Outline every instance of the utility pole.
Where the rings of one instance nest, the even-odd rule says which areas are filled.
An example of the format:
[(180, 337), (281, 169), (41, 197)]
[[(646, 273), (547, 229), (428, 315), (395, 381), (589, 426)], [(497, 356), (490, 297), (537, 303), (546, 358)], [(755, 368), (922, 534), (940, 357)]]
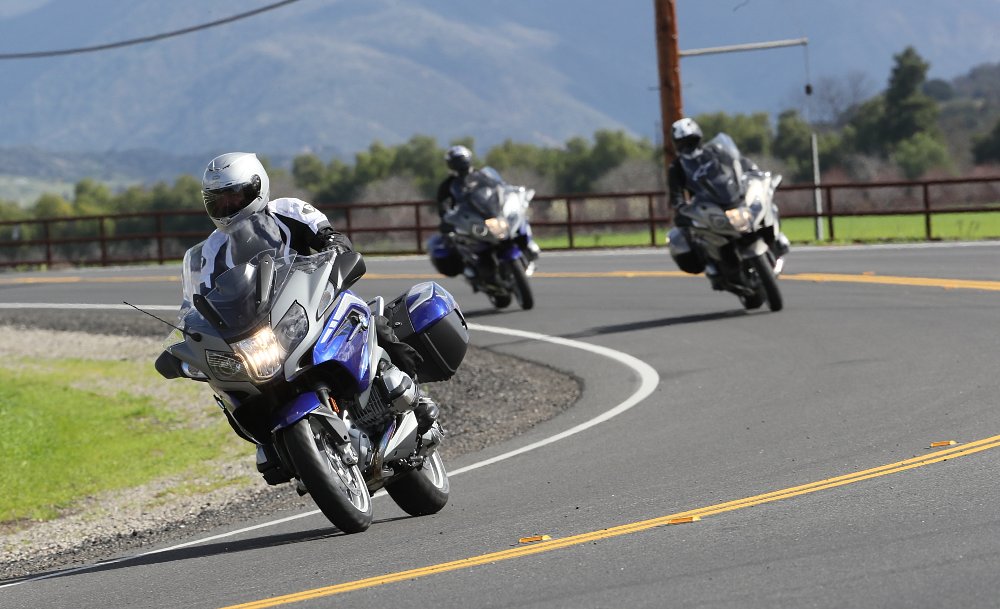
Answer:
[(663, 136), (664, 170), (668, 169), (675, 156), (672, 144), (671, 127), (674, 122), (682, 117), (683, 113), (681, 94), (680, 67), (680, 54), (679, 50), (675, 0), (654, 0), (659, 77), (659, 85), (661, 112), (661, 123)]

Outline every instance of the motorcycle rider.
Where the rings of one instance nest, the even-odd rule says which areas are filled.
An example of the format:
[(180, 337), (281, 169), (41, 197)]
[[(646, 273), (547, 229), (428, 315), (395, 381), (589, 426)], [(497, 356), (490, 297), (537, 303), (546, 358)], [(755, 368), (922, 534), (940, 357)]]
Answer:
[[(444, 219), (445, 214), (457, 204), (457, 196), (467, 177), (477, 171), (472, 166), (472, 153), (467, 147), (460, 145), (449, 147), (444, 158), (451, 173), (439, 186), (436, 198), (440, 220), (439, 229), (446, 242), (450, 243), (448, 235), (456, 228)], [(519, 245), (526, 253), (528, 260), (532, 262), (540, 256), (540, 248), (531, 236), (529, 227), (527, 235), (519, 238)]]
[[(196, 289), (205, 292), (211, 289), (213, 277), (243, 261), (233, 261), (232, 245), (238, 243), (260, 242), (261, 251), (268, 248), (282, 249), (285, 255), (297, 253), (307, 255), (312, 249), (318, 252), (334, 250), (337, 254), (354, 251), (351, 242), (345, 235), (335, 230), (325, 215), (310, 204), (297, 198), (269, 198), (269, 177), (255, 154), (236, 152), (219, 155), (208, 164), (203, 177), (202, 192), (205, 209), (216, 228), (201, 247), (201, 282)], [(417, 368), (422, 359), (415, 349), (398, 340), (386, 317), (376, 316), (375, 323), (379, 345), (388, 353), (393, 364), (415, 381)], [(438, 417), (439, 407), (428, 397), (418, 390), (419, 397), (413, 409), (419, 423), (418, 431), (422, 434), (432, 426)]]
[[(701, 128), (692, 118), (685, 117), (673, 122), (671, 129), (671, 139), (677, 156), (670, 164), (667, 174), (668, 193), (670, 206), (674, 212), (673, 217), (674, 227), (669, 236), (669, 240), (680, 253), (673, 256), (675, 262), (680, 269), (688, 273), (696, 274), (704, 271), (715, 289), (721, 289), (718, 271), (706, 257), (696, 242), (690, 236), (691, 219), (677, 212), (689, 203), (686, 195), (693, 195), (693, 189), (690, 184), (691, 176), (687, 174), (694, 171), (709, 159), (701, 146), (703, 135)], [(781, 256), (788, 252), (788, 238), (780, 231), (775, 240), (776, 253)], [(758, 167), (749, 158), (741, 157), (739, 161), (747, 171), (759, 171)]]

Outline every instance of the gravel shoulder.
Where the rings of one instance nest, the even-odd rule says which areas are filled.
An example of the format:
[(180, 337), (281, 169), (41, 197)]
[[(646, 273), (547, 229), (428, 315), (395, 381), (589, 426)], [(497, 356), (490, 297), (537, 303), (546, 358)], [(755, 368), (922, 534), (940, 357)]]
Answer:
[[(124, 491), (92, 497), (61, 518), (43, 522), (0, 524), (0, 581), (103, 560), (113, 556), (140, 552), (153, 545), (187, 538), (196, 533), (252, 517), (287, 514), (315, 508), (309, 497), (299, 497), (290, 484), (268, 487), (255, 470), (253, 447), (247, 444), (245, 454), (206, 465), (211, 474), (206, 480), (170, 478)], [(575, 378), (554, 369), (472, 346), (456, 376), (451, 381), (426, 386), (441, 408), (441, 421), (449, 434), (441, 448), (444, 458), (453, 458), (520, 435), (538, 423), (551, 418), (573, 405), (579, 396), (581, 384)], [(164, 328), (155, 321), (113, 313), (91, 312), (4, 311), (0, 316), (0, 357), (65, 357), (57, 345), (73, 345), (75, 353), (95, 359), (153, 361), (160, 351)], [(206, 413), (216, 414), (210, 402), (190, 405), (192, 419), (204, 418)]]

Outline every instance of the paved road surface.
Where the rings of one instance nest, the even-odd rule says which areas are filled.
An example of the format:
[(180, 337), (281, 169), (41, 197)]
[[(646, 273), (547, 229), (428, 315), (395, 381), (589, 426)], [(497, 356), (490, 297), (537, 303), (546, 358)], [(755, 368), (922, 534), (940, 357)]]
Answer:
[[(996, 607), (1000, 596), (1000, 535), (998, 379), (1000, 244), (888, 248), (798, 249), (791, 254), (781, 285), (787, 308), (779, 313), (741, 311), (735, 296), (711, 291), (705, 278), (680, 276), (664, 250), (544, 255), (534, 281), (535, 310), (496, 312), (458, 280), (442, 279), (475, 324), (567, 339), (554, 342), (475, 329), (475, 344), (550, 364), (582, 378), (585, 395), (574, 408), (523, 437), (452, 463), (452, 501), (440, 514), (409, 519), (385, 497), (375, 499), (376, 523), (364, 534), (343, 537), (318, 514), (176, 549), (0, 588), (0, 607), (164, 607), (291, 606), (302, 608), (345, 606), (498, 607)], [(0, 307), (13, 303), (172, 304), (177, 301), (176, 266), (0, 276)], [(430, 272), (425, 259), (369, 260), (369, 277), (359, 289), (363, 296), (395, 295)], [(624, 412), (573, 435), (487, 466), (461, 470), (592, 420), (636, 394), (653, 377), (652, 393)], [(519, 537), (548, 534), (551, 541), (521, 545)], [(220, 535), (266, 521), (262, 519), (213, 532)], [(670, 525), (672, 517), (701, 516), (694, 522)], [(574, 341), (608, 349), (599, 353), (582, 349)], [(930, 443), (952, 440), (953, 446), (930, 449)], [(502, 397), (482, 408), (505, 408)]]

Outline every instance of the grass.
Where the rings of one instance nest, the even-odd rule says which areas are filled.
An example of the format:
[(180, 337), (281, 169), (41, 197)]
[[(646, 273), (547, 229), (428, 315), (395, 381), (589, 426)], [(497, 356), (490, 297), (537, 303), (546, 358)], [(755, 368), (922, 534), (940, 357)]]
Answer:
[[(834, 240), (817, 241), (815, 237), (815, 220), (810, 218), (793, 218), (781, 220), (781, 228), (793, 243), (815, 243), (896, 242), (926, 241), (925, 217), (921, 214), (906, 215), (839, 217), (834, 219)], [(932, 238), (936, 240), (975, 240), (1000, 238), (1000, 212), (975, 212), (971, 213), (937, 213), (932, 216)], [(574, 247), (583, 248), (645, 246), (651, 245), (649, 229), (624, 232), (594, 231), (574, 235)], [(549, 237), (535, 237), (543, 249), (564, 249), (569, 247), (568, 236), (562, 235)], [(663, 228), (656, 228), (656, 245), (664, 245), (666, 232)], [(829, 237), (829, 227), (825, 234)]]
[[(226, 455), (234, 437), (221, 416), (211, 424), (193, 425), (183, 412), (165, 405), (151, 395), (141, 395), (120, 389), (144, 378), (146, 388), (167, 383), (152, 372), (149, 362), (117, 362), (65, 359), (39, 361), (13, 358), (5, 361), (0, 368), (0, 444), (3, 456), (0, 463), (0, 522), (50, 519), (73, 509), (80, 500), (108, 491), (134, 487), (162, 477), (196, 471), (207, 461)], [(127, 383), (111, 383), (107, 380), (129, 379)]]

